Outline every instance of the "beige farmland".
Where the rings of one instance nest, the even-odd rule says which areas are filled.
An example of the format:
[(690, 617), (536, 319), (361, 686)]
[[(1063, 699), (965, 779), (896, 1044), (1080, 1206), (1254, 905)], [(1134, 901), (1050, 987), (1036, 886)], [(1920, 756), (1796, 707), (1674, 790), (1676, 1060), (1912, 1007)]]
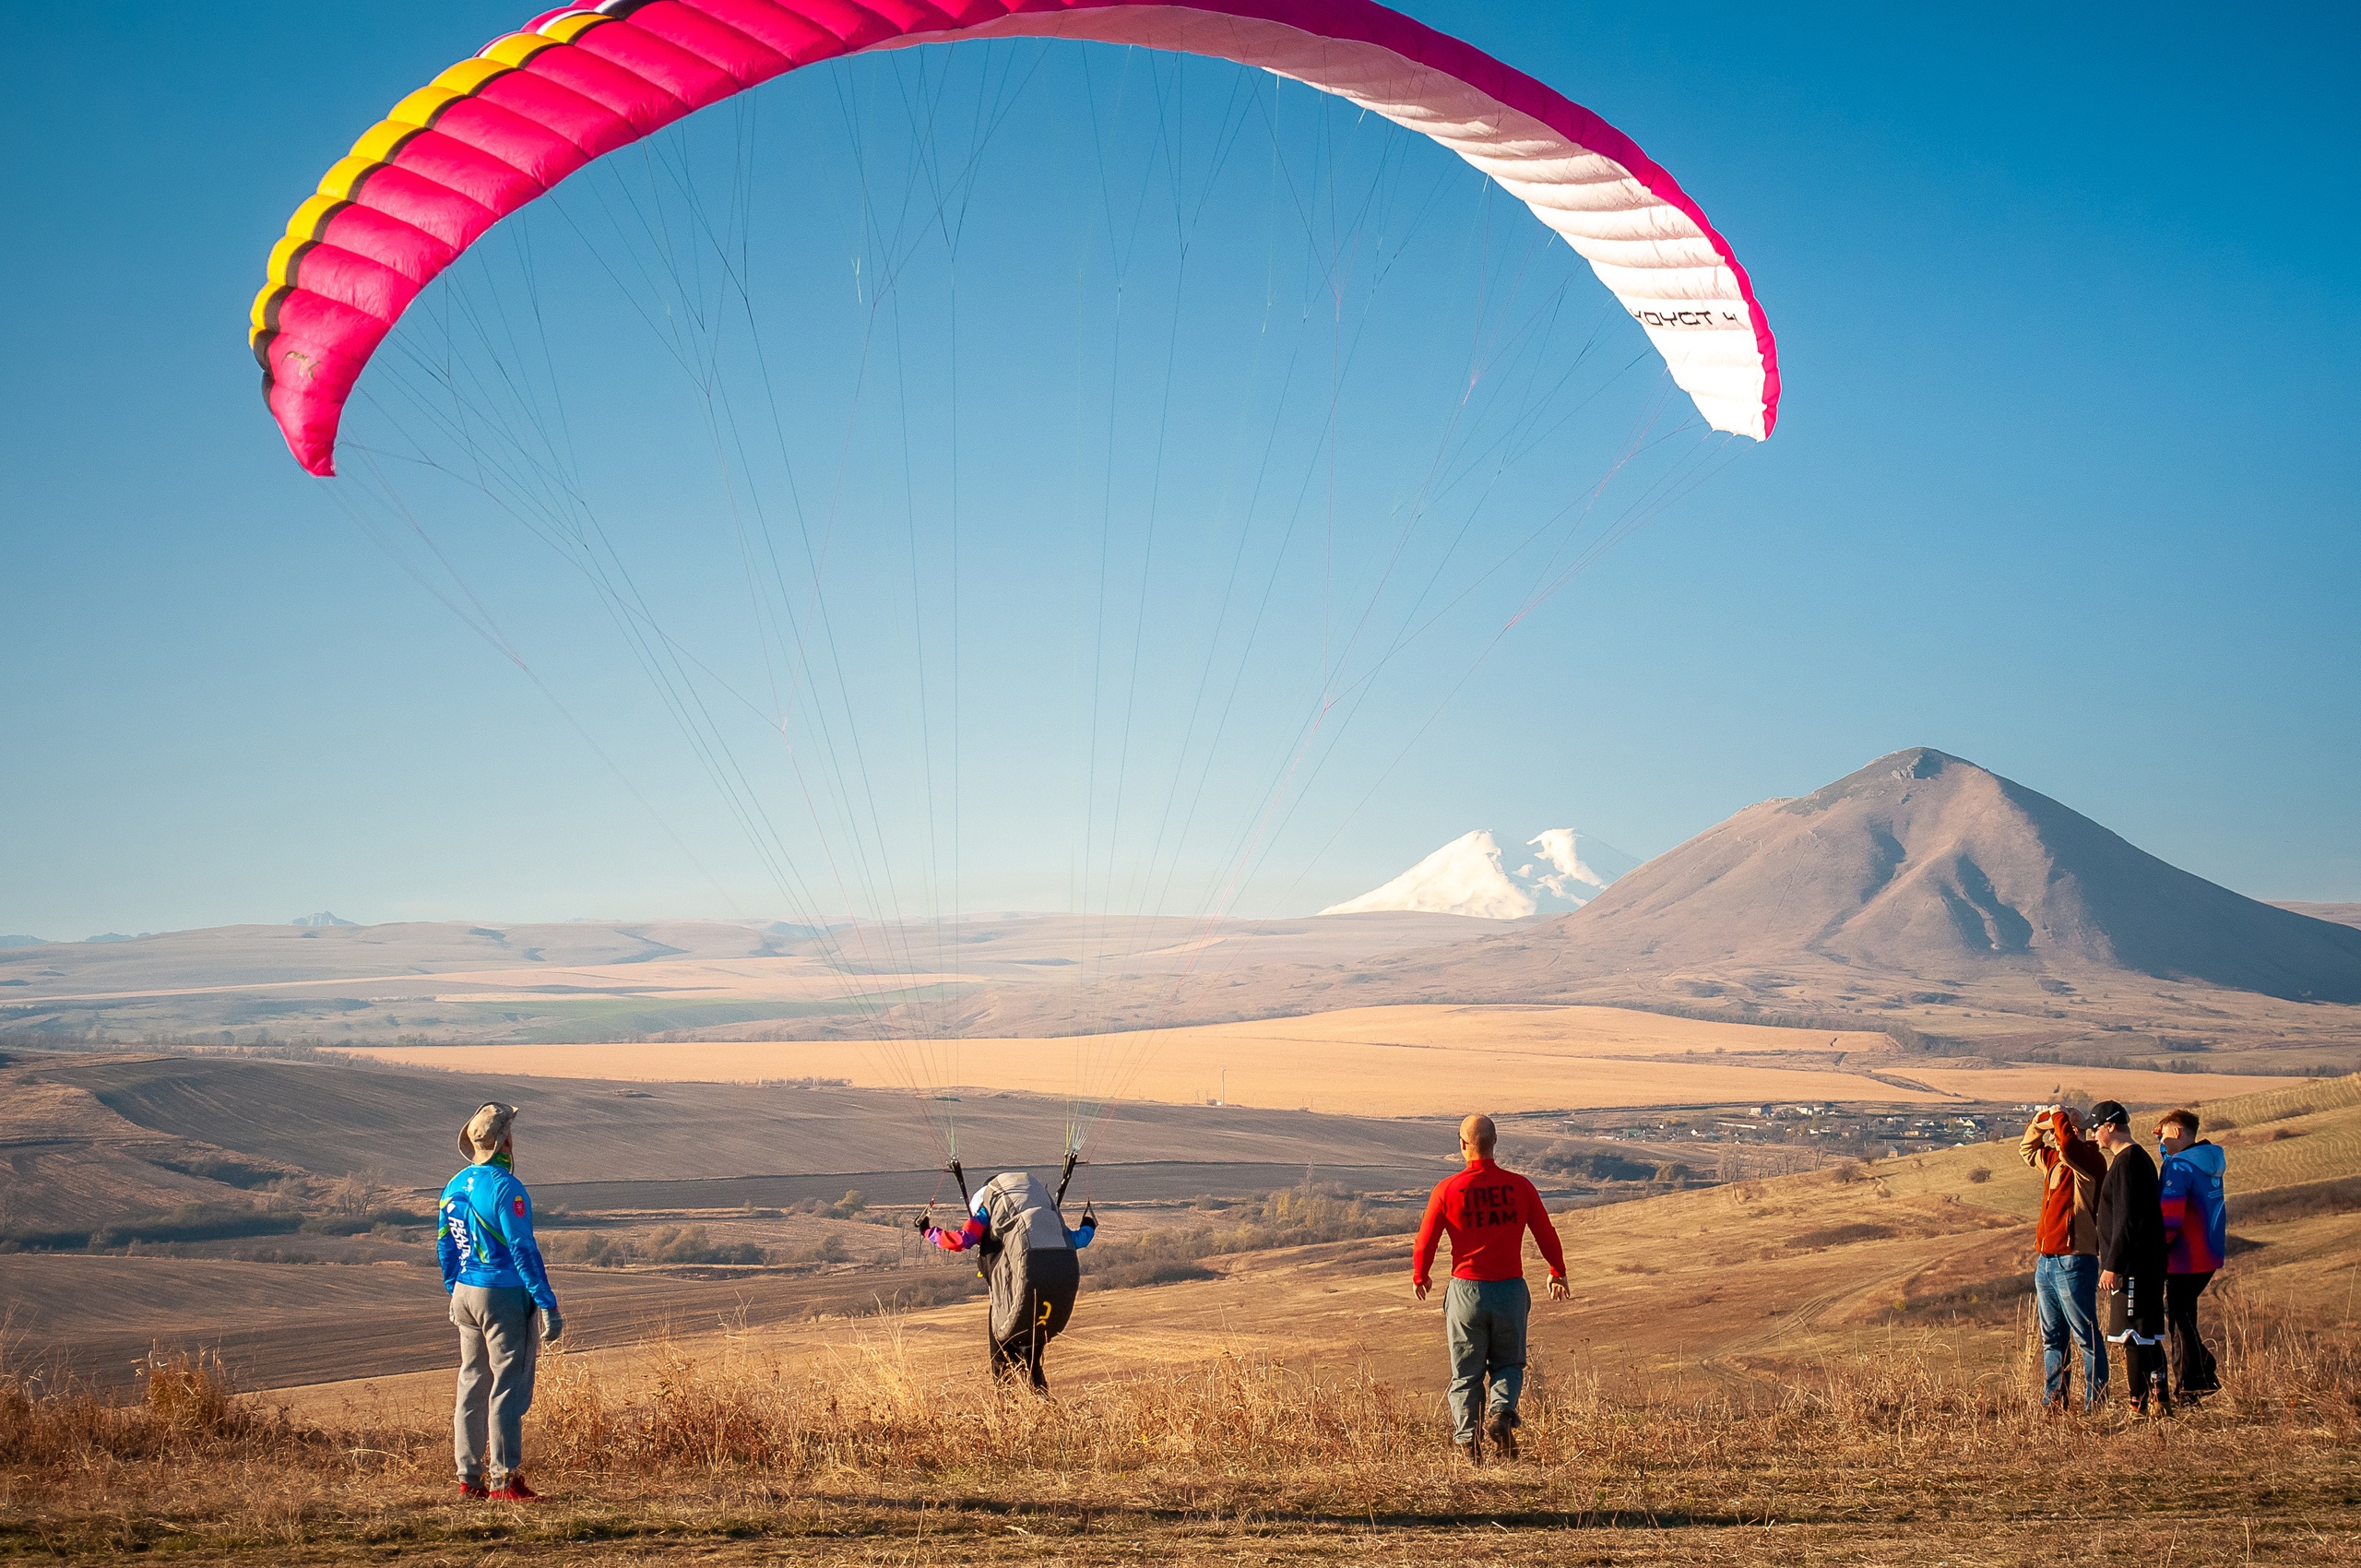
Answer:
[[(1430, 1115), (1479, 1104), (1496, 1112), (1715, 1103), (1839, 1101), (1934, 1105), (1955, 1099), (2037, 1098), (2079, 1069), (1919, 1069), (1880, 1033), (1817, 1031), (1685, 1019), (1606, 1006), (1401, 1006), (1346, 1010), (1291, 1018), (1114, 1035), (892, 1042), (811, 1041), (619, 1043), (354, 1049), (382, 1061), (530, 1075), (636, 1081), (752, 1082), (814, 1077), (932, 1094), (988, 1089), (1187, 1103), (1220, 1098), (1229, 1104), (1366, 1115)], [(2116, 1098), (2145, 1103), (2257, 1091), (2282, 1080), (2110, 1070), (2100, 1074)]]

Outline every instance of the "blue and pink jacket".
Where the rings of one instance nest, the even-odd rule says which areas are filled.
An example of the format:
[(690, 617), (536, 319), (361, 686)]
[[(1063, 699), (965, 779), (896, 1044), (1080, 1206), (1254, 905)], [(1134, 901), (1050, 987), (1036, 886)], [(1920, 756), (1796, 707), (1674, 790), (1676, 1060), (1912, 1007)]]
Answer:
[[(990, 1232), (989, 1216), (979, 1207), (971, 1213), (963, 1226), (956, 1230), (931, 1226), (925, 1231), (927, 1239), (943, 1250), (955, 1253), (968, 1251), (981, 1244)], [(1068, 1228), (1067, 1234), (1070, 1244), (1076, 1250), (1087, 1247), (1095, 1234), (1095, 1219), (1086, 1218), (1079, 1229)]]
[(2212, 1274), (2225, 1262), (2226, 1219), (2224, 1181), (2226, 1156), (2220, 1146), (2202, 1140), (2176, 1155), (2164, 1155), (2161, 1149), (2160, 1206), (2168, 1245), (2167, 1274)]

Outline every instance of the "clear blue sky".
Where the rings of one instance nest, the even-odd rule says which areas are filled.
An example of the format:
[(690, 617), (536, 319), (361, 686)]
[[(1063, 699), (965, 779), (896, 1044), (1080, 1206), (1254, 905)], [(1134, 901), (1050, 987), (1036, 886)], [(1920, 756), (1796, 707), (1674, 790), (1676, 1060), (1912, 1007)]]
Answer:
[[(2361, 899), (2361, 490), (2351, 367), (2361, 361), (2355, 19), (2343, 8), (2018, 7), (1959, 23), (1906, 8), (1418, 4), (1406, 8), (1547, 80), (1621, 126), (1685, 183), (1747, 261), (1780, 339), (1789, 393), (1771, 443), (1714, 457), (1709, 478), (1502, 637), (1491, 591), (1370, 685), (1317, 776), (1287, 778), (1288, 721), (1382, 555), (1383, 520), (1437, 446), (1475, 311), (1552, 266), (1460, 166), (1400, 151), (1405, 134), (1273, 99), (1284, 122), (1216, 178), (1212, 125), (1266, 84), (1059, 56), (1030, 75), (968, 200), (953, 332), (943, 256), (919, 253), (889, 315), (875, 308), (876, 261), (911, 224), (876, 216), (916, 170), (903, 99), (926, 67), (879, 60), (802, 72), (664, 144), (706, 195), (741, 190), (800, 502), (843, 525), (823, 575), (845, 684), (800, 707), (775, 611), (752, 608), (701, 410), (599, 260), (597, 219), (634, 187), (611, 171), (446, 283), (479, 309), (548, 300), (535, 372), (566, 386), (576, 475), (667, 628), (749, 701), (711, 719), (766, 823), (750, 836), (579, 576), (508, 518), (430, 479), (395, 481), (433, 550), (356, 476), (348, 498), (295, 469), (260, 406), (242, 319), (285, 214), (386, 105), (532, 8), (332, 6), (29, 6), (11, 17), (0, 399), (0, 931), (56, 938), (286, 918), (325, 907), (359, 920), (789, 913), (753, 838), (793, 859), (813, 906), (945, 906), (954, 836), (962, 907), (1307, 909), (1364, 889), (1471, 826), (1519, 838), (1568, 823), (1652, 855), (1761, 797), (1804, 792), (1890, 749), (1931, 743), (2052, 794), (2173, 861), (2256, 897)], [(1299, 306), (1323, 244), (1370, 276), (1382, 254), (1270, 206), (1304, 172), (1388, 200), (1432, 199), (1350, 372), (1307, 371), (1347, 426), (1323, 449), (1317, 400), (1275, 414), (1273, 343), (1321, 358), (1331, 336), (1249, 330), (1271, 300)], [(1274, 586), (1227, 761), (1178, 766), (1203, 814), (1176, 850), (1175, 728), (1206, 683), (1205, 611), (1241, 537), (1251, 582)], [(1468, 536), (1480, 547), (1593, 481), (1648, 412), (1650, 365), (1504, 483)], [(1241, 441), (1270, 422), (1278, 468), (1315, 482), (1307, 532), (1238, 509)], [(1569, 275), (1561, 332), (1528, 353), (1638, 348), (1586, 277)], [(852, 739), (809, 728), (830, 710), (863, 728), (868, 776), (807, 811), (794, 765), (843, 767)], [(1106, 211), (1121, 192), (1152, 195), (1118, 332)], [(1035, 57), (1009, 50), (949, 79), (946, 102), (993, 96)], [(1180, 196), (1157, 193), (1159, 115), (1187, 106)], [(1193, 247), (1183, 293), (1156, 225), (1186, 207)], [(943, 543), (955, 495), (963, 546), (955, 661)], [(505, 637), (531, 679), (421, 584)], [(938, 436), (963, 420), (955, 485)], [(845, 412), (867, 325), (860, 416)], [(421, 355), (456, 337), (406, 323)], [(1287, 787), (1267, 841), (1260, 790)], [(964, 158), (968, 129), (920, 149)]]

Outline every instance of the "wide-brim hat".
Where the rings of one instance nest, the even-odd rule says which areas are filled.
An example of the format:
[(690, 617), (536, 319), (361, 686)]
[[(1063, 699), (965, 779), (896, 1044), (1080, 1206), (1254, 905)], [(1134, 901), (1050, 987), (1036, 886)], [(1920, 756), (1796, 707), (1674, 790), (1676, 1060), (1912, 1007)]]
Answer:
[(508, 1136), (517, 1108), (499, 1102), (487, 1102), (477, 1110), (459, 1132), (457, 1141), (459, 1152), (473, 1164), (481, 1164), (490, 1160)]

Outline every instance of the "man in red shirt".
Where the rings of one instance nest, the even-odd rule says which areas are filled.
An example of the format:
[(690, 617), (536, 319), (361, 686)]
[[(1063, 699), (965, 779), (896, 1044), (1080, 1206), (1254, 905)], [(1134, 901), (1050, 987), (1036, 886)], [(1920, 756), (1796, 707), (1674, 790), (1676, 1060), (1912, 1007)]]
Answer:
[(1413, 1281), (1416, 1296), (1424, 1301), (1431, 1287), (1430, 1268), (1442, 1231), (1449, 1231), (1453, 1275), (1446, 1295), (1447, 1338), (1452, 1366), (1450, 1398), (1456, 1447), (1472, 1462), (1481, 1462), (1477, 1408), (1486, 1404), (1483, 1430), (1501, 1455), (1513, 1460), (1531, 1297), (1524, 1277), (1523, 1240), (1529, 1228), (1549, 1267), (1548, 1290), (1555, 1301), (1568, 1298), (1564, 1259), (1559, 1237), (1532, 1182), (1494, 1163), (1496, 1130), (1489, 1117), (1472, 1114), (1460, 1124), (1459, 1146), (1466, 1169), (1435, 1187), (1416, 1241)]

